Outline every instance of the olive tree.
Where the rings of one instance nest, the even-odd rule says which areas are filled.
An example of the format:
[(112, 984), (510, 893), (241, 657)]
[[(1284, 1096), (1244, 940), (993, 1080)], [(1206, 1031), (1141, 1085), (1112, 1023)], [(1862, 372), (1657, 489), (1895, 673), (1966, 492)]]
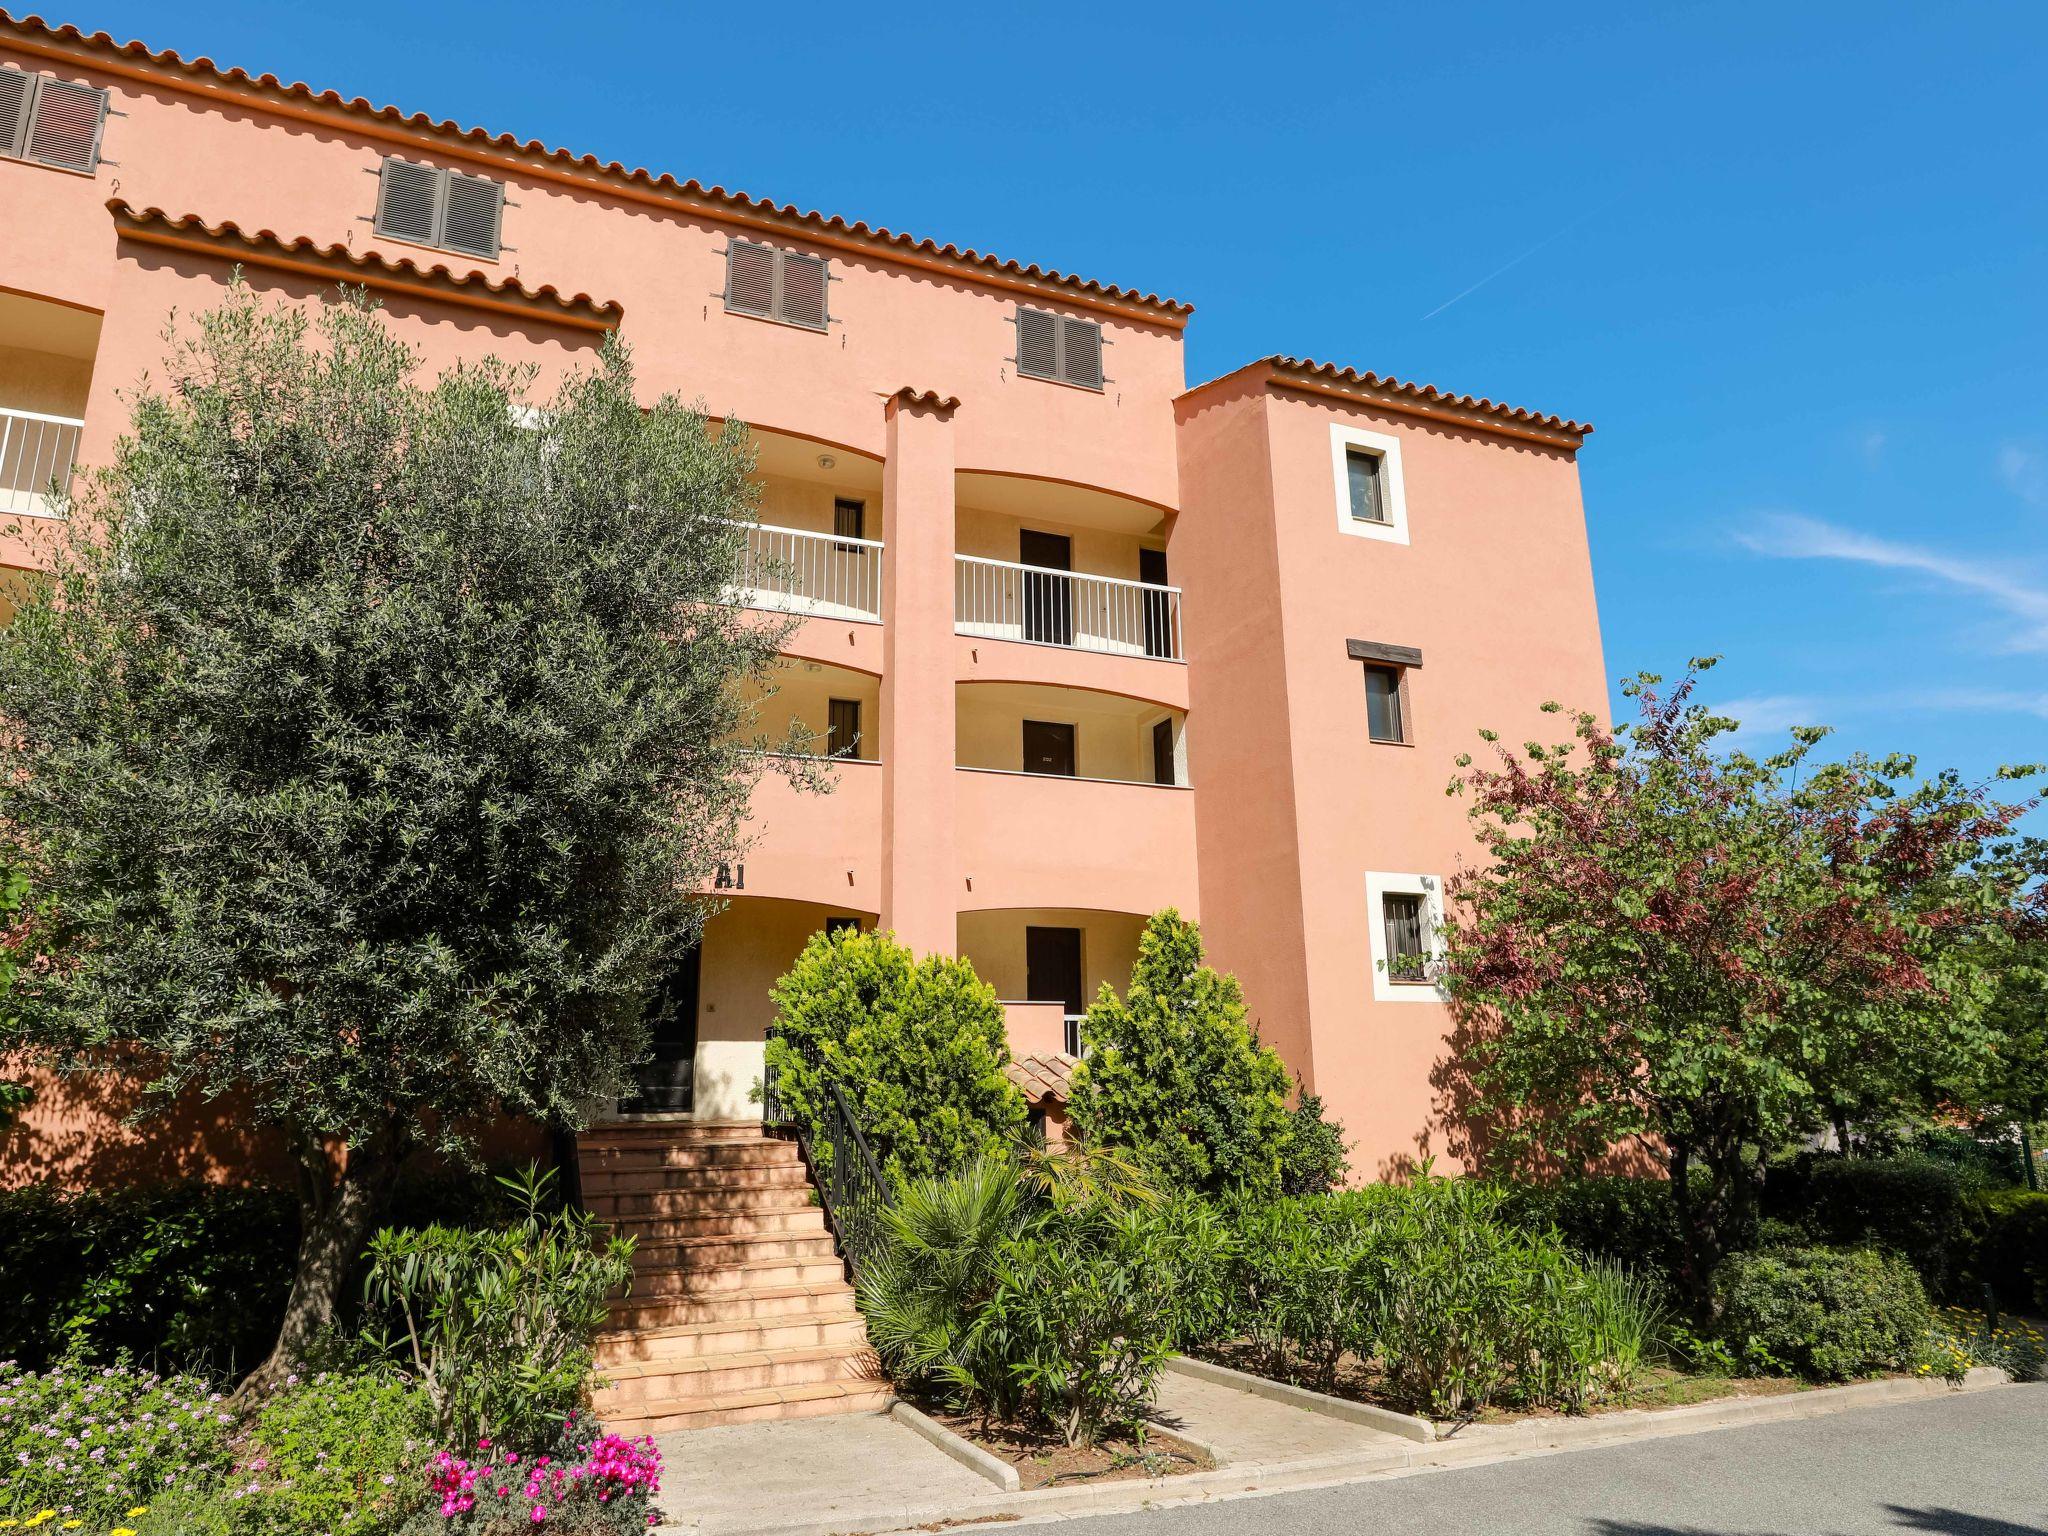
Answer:
[(531, 402), (532, 372), (491, 360), (422, 377), (419, 359), (359, 292), (307, 309), (262, 303), (238, 282), (219, 308), (170, 329), (162, 372), (135, 389), (130, 430), (79, 496), (0, 644), (0, 817), (48, 914), (57, 963), (23, 969), (14, 1042), (75, 1073), (144, 1061), (148, 1104), (236, 1093), (296, 1149), (303, 1231), (280, 1340), (257, 1377), (274, 1379), (326, 1321), (401, 1162), (420, 1147), (464, 1155), (476, 1117), (513, 1113), (571, 1127), (622, 1084), (645, 1044), (641, 999), (704, 920), (694, 893), (736, 848), (756, 757), (742, 747), (741, 681), (764, 672), (779, 636), (728, 604), (752, 508), (748, 438), (667, 397), (642, 408), (626, 349), (615, 341), (544, 399)]

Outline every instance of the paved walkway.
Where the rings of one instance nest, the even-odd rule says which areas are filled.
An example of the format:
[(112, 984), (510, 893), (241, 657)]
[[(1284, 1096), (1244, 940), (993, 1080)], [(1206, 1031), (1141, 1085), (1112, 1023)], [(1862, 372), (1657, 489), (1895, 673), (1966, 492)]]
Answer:
[(665, 1522), (678, 1529), (713, 1536), (857, 1514), (862, 1528), (875, 1529), (877, 1512), (894, 1510), (906, 1519), (919, 1509), (994, 1496), (996, 1488), (884, 1414), (848, 1414), (670, 1433), (656, 1439), (664, 1461), (661, 1502)]
[(1223, 1451), (1228, 1464), (1250, 1464), (1401, 1448), (1409, 1443), (1396, 1436), (1264, 1399), (1238, 1390), (1168, 1371), (1161, 1377), (1157, 1418), (1167, 1431), (1183, 1429), (1194, 1439)]
[(1304, 1532), (1388, 1532), (1406, 1536), (1827, 1536), (2048, 1536), (2048, 1385), (2029, 1385), (1848, 1411), (1830, 1416), (1645, 1441), (1422, 1476), (1410, 1475), (1146, 1513), (1102, 1516), (1087, 1523), (1087, 1536), (1289, 1536)]

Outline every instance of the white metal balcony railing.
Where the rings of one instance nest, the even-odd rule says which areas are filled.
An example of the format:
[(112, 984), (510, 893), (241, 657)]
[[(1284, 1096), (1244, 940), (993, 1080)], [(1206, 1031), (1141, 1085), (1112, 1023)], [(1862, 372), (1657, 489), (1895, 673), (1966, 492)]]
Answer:
[(739, 600), (744, 606), (818, 617), (879, 621), (881, 617), (882, 542), (764, 525), (750, 525)]
[(83, 420), (0, 408), (0, 515), (55, 516), (59, 508), (52, 505), (52, 491), (68, 495)]
[(1168, 660), (1183, 661), (1180, 588), (1116, 578), (1066, 572), (960, 554), (956, 558), (956, 630), (961, 634)]
[(1063, 1014), (1065, 1054), (1078, 1058), (1082, 1056), (1081, 1026), (1085, 1018), (1084, 1014)]

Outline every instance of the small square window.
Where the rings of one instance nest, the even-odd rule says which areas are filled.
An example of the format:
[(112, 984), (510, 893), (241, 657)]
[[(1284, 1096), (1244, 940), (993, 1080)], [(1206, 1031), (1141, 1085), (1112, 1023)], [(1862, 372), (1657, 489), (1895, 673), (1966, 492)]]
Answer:
[(1385, 526), (1389, 523), (1383, 486), (1383, 458), (1378, 452), (1354, 446), (1346, 449), (1346, 464), (1350, 514), (1353, 520)]
[(1387, 978), (1392, 982), (1409, 984), (1427, 982), (1428, 946), (1426, 909), (1423, 895), (1410, 893), (1387, 893), (1382, 901)]
[(1364, 669), (1366, 689), (1369, 738), (1374, 742), (1388, 744), (1407, 744), (1404, 702), (1403, 670), (1392, 666), (1368, 665)]

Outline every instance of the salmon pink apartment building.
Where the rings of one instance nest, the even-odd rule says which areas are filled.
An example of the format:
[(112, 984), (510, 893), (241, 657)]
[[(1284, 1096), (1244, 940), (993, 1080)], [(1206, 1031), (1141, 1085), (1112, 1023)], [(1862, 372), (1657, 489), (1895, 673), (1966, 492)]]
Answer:
[[(51, 516), (50, 484), (106, 457), (128, 419), (121, 394), (160, 359), (165, 317), (214, 305), (236, 269), (260, 293), (298, 304), (362, 283), (430, 369), (495, 353), (553, 375), (589, 363), (607, 331), (629, 340), (642, 384), (748, 425), (758, 446), (759, 558), (743, 602), (796, 615), (761, 722), (778, 733), (793, 719), (838, 758), (827, 795), (766, 775), (754, 795), (750, 847), (717, 881), (724, 904), (680, 974), (635, 1113), (741, 1119), (760, 1076), (771, 986), (812, 933), (836, 924), (887, 927), (920, 952), (962, 953), (1006, 1001), (1014, 1051), (1034, 1098), (1056, 1101), (1080, 1016), (1101, 983), (1125, 986), (1145, 916), (1168, 906), (1201, 921), (1213, 964), (1237, 973), (1263, 1035), (1348, 1129), (1361, 1176), (1445, 1147), (1429, 1076), (1451, 1024), (1429, 964), (1446, 878), (1474, 846), (1447, 781), (1482, 725), (1515, 740), (1539, 733), (1539, 702), (1604, 700), (1603, 662), (1577, 468), (1584, 424), (1336, 365), (1271, 355), (1191, 387), (1183, 361), (1189, 304), (902, 234), (0, 12), (0, 515)], [(111, 1111), (49, 1094), (15, 1136), (50, 1142), (43, 1169), (118, 1128)], [(172, 1155), (215, 1155), (216, 1133), (194, 1125)], [(32, 558), (15, 538), (0, 563)]]

